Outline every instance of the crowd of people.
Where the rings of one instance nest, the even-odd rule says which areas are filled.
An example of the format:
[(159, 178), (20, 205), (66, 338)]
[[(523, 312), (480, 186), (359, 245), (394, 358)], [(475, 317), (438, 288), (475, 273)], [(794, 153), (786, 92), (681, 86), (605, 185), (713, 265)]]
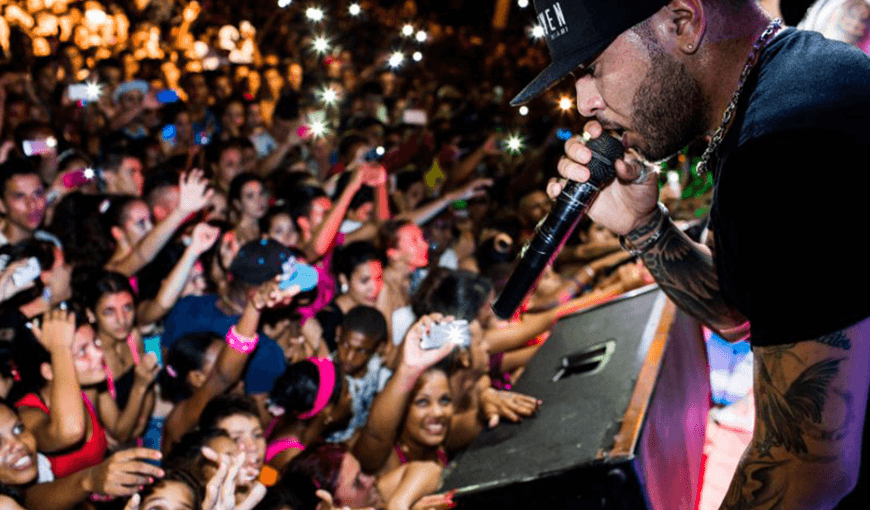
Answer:
[[(402, 509), (450, 508), (451, 495), (438, 493), (442, 470), (481, 433), (504, 420), (532, 419), (543, 402), (511, 389), (557, 319), (654, 281), (611, 232), (587, 221), (577, 231), (513, 319), (495, 318), (488, 306), (505, 284), (517, 254), (551, 206), (544, 188), (563, 150), (560, 128), (571, 127), (571, 114), (542, 99), (527, 113), (508, 107), (507, 100), (546, 63), (546, 49), (521, 30), (485, 35), (439, 24), (411, 2), (286, 4), (143, 0), (128, 3), (31, 0), (3, 3), (0, 21), (0, 136), (0, 507), (48, 510), (77, 508), (298, 509), (339, 506)], [(674, 172), (662, 174), (663, 193), (675, 216), (694, 221), (709, 205), (709, 182), (691, 180), (689, 152), (672, 161)], [(448, 343), (431, 342), (444, 327), (451, 331)]]

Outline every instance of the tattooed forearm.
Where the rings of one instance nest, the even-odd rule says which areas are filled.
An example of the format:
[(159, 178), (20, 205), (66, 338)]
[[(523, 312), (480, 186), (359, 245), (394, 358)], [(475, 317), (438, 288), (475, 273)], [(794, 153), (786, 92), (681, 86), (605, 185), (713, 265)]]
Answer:
[(780, 507), (788, 486), (788, 481), (781, 476), (781, 470), (777, 470), (787, 464), (787, 460), (775, 461), (754, 459), (751, 450), (741, 461), (735, 473), (734, 477), (721, 507), (724, 510), (776, 509)]
[(644, 263), (664, 291), (677, 305), (727, 338), (732, 339), (745, 335), (747, 323), (746, 319), (736, 310), (726, 305), (722, 297), (712, 257), (706, 247), (696, 244), (677, 228), (671, 224), (664, 233), (657, 245), (643, 256)]
[(845, 350), (850, 350), (852, 347), (851, 340), (841, 331), (837, 331), (837, 332), (819, 337), (816, 341), (827, 345)]

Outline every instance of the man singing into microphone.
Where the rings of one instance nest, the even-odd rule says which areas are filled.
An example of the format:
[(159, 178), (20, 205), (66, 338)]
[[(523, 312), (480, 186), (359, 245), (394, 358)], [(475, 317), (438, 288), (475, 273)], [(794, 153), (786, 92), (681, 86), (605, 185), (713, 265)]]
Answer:
[[(754, 353), (756, 418), (753, 438), (734, 476), (722, 509), (823, 509), (867, 506), (853, 491), (858, 481), (870, 370), (870, 276), (860, 238), (868, 229), (864, 203), (870, 180), (863, 158), (870, 148), (870, 59), (856, 48), (773, 22), (750, 0), (536, 0), (537, 22), (544, 28), (553, 62), (511, 104), (525, 103), (569, 74), (575, 83), (578, 110), (591, 119), (584, 131), (592, 139), (609, 130), (630, 150), (616, 163), (617, 179), (603, 189), (587, 213), (597, 222), (623, 236), (627, 247), (638, 253), (671, 300), (728, 339), (751, 338)], [(695, 243), (674, 227), (658, 200), (658, 183), (640, 157), (652, 162), (670, 156), (700, 136), (710, 140), (700, 170), (714, 173), (715, 192), (705, 245)], [(563, 178), (586, 182), (591, 154), (580, 137), (568, 141), (558, 169)], [(563, 186), (553, 181), (547, 190), (554, 198)]]

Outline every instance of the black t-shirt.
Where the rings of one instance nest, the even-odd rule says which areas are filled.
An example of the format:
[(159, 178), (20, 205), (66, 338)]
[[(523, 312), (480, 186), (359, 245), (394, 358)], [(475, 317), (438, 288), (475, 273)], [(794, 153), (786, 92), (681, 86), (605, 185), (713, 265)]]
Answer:
[(867, 228), (870, 176), (866, 159), (870, 151), (870, 57), (852, 46), (824, 39), (817, 33), (787, 29), (767, 45), (747, 82), (733, 124), (712, 163), (716, 185), (711, 220), (716, 242), (716, 266), (724, 298), (750, 320), (752, 345), (775, 345), (810, 339), (851, 325), (870, 315), (870, 300), (861, 297), (870, 287), (870, 271), (866, 271), (867, 256), (862, 239)]
[[(870, 175), (866, 158), (870, 151), (870, 57), (850, 45), (825, 40), (819, 34), (788, 29), (768, 44), (747, 83), (733, 124), (713, 165), (716, 186), (710, 224), (715, 236), (718, 279), (727, 301), (750, 319), (752, 345), (777, 345), (814, 338), (850, 326), (870, 315), (870, 300), (863, 296), (870, 287), (864, 236), (867, 229)], [(837, 510), (866, 508), (867, 473), (870, 468), (870, 423), (865, 423), (858, 488), (837, 506)]]

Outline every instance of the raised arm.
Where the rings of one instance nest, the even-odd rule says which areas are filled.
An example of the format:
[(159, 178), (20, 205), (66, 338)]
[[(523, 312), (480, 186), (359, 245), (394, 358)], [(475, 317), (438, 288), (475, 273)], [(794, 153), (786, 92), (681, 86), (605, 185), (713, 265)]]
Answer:
[(44, 452), (53, 452), (67, 449), (82, 441), (86, 430), (84, 404), (74, 365), (72, 349), (75, 333), (75, 316), (63, 310), (53, 310), (47, 313), (41, 331), (34, 327), (34, 333), (50, 354), (52, 378), (48, 404), (51, 412), (47, 415), (39, 409), (26, 407), (21, 409), (22, 420), (27, 427), (36, 437), (38, 449)]
[(136, 433), (153, 409), (154, 401), (153, 383), (159, 370), (156, 355), (149, 352), (134, 369), (134, 380), (127, 403), (123, 410), (119, 409), (115, 400), (109, 392), (100, 392), (97, 403), (100, 420), (112, 437), (123, 444), (136, 437)]
[(163, 449), (167, 449), (196, 424), (203, 409), (212, 398), (226, 391), (241, 378), (247, 360), (257, 344), (241, 349), (237, 342), (233, 342), (236, 347), (231, 346), (231, 336), (243, 340), (257, 338), (257, 328), (263, 308), (289, 303), (300, 290), (298, 286), (293, 286), (285, 290), (280, 290), (278, 280), (261, 285), (248, 299), (243, 312), (238, 322), (227, 335), (228, 342), (222, 346), (214, 366), (202, 385), (196, 389), (191, 397), (178, 405), (183, 406), (183, 412), (179, 413), (175, 426), (170, 427), (168, 422), (164, 434)]
[(755, 369), (754, 389), (756, 413), (753, 436), (738, 467), (721, 508), (727, 510), (774, 509), (830, 509), (855, 487), (860, 466), (864, 422), (870, 377), (867, 367), (870, 362), (870, 319), (866, 319), (856, 325), (812, 340), (789, 345), (753, 348)]
[(176, 303), (198, 258), (214, 244), (220, 233), (219, 229), (206, 223), (198, 223), (193, 230), (190, 243), (186, 248), (180, 259), (163, 282), (155, 298), (141, 302), (137, 310), (137, 323), (142, 324), (149, 324), (159, 320), (165, 316)]
[(422, 339), (432, 325), (443, 317), (438, 314), (430, 314), (421, 318), (410, 328), (403, 343), (401, 358), (397, 368), (382, 392), (377, 395), (373, 401), (368, 420), (353, 448), (353, 453), (359, 460), (363, 471), (367, 473), (377, 473), (388, 459), (396, 439), (399, 425), (404, 415), (412, 388), (423, 372), (449, 354), (454, 346), (448, 342), (438, 349), (425, 350), (420, 347)]
[(45, 510), (70, 510), (75, 508), (92, 494), (120, 497), (128, 496), (136, 492), (138, 487), (149, 484), (149, 478), (161, 478), (165, 471), (150, 463), (161, 459), (160, 452), (145, 448), (134, 448), (117, 452), (101, 464), (80, 470), (68, 476), (45, 483), (32, 485), (25, 490), (25, 498), (27, 508)]
[(492, 179), (486, 178), (476, 179), (461, 187), (443, 194), (434, 200), (416, 209), (397, 216), (397, 219), (407, 219), (418, 225), (423, 225), (436, 216), (446, 207), (452, 203), (458, 200), (468, 199), (483, 194), (486, 187), (492, 186)]
[(335, 238), (353, 197), (363, 183), (363, 172), (358, 168), (353, 170), (347, 170), (352, 172), (352, 176), (347, 186), (337, 200), (333, 203), (332, 207), (320, 225), (314, 232), (311, 240), (302, 248), (312, 261), (322, 257), (327, 253)]
[(122, 259), (115, 261), (111, 261), (106, 265), (106, 269), (118, 272), (128, 277), (134, 275), (153, 259), (173, 235), (178, 227), (193, 213), (205, 207), (214, 191), (206, 189), (208, 184), (201, 170), (194, 170), (180, 178), (180, 193), (179, 206), (160, 222)]

